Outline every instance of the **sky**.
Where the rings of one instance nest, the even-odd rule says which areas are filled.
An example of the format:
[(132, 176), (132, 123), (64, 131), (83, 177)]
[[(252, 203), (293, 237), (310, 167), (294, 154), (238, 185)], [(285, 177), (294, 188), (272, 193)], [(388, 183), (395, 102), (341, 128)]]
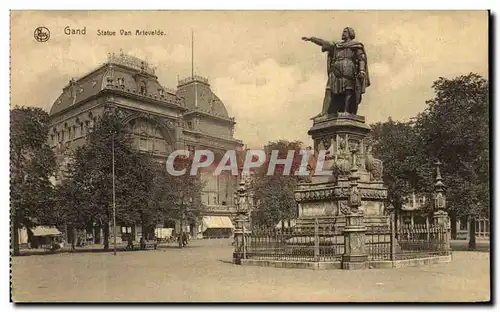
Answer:
[[(300, 40), (304, 36), (313, 36), (332, 41), (339, 40), (344, 27), (349, 26), (356, 30), (356, 39), (365, 45), (371, 82), (358, 111), (370, 123), (391, 119), (405, 121), (426, 109), (425, 101), (433, 97), (432, 82), (441, 77), (451, 78), (473, 72), (488, 76), (488, 15), (486, 11), (75, 11), (12, 11), (11, 18), (11, 107), (18, 105), (42, 107), (48, 111), (70, 79), (82, 77), (107, 60), (107, 53), (121, 52), (143, 58), (156, 67), (160, 83), (168, 88), (176, 88), (178, 78), (191, 76), (191, 33), (194, 32), (194, 65), (196, 74), (207, 77), (215, 94), (221, 99), (237, 122), (235, 136), (251, 148), (258, 148), (270, 141), (281, 140), (298, 140), (310, 144), (310, 138), (306, 133), (312, 125), (311, 118), (321, 111), (326, 81), (326, 54), (316, 45)], [(144, 29), (165, 31), (165, 36), (97, 36), (97, 29), (114, 31)], [(46, 26), (52, 34), (48, 42), (40, 43), (34, 39), (33, 32), (39, 26)], [(86, 27), (86, 35), (64, 35), (66, 25), (75, 29)]]

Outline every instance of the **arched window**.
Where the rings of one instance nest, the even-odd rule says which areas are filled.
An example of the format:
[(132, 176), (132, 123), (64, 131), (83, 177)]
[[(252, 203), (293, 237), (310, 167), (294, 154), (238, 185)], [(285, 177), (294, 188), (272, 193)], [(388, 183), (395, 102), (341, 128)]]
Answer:
[(140, 93), (142, 94), (146, 94), (147, 92), (146, 83), (143, 81), (141, 81), (140, 86)]

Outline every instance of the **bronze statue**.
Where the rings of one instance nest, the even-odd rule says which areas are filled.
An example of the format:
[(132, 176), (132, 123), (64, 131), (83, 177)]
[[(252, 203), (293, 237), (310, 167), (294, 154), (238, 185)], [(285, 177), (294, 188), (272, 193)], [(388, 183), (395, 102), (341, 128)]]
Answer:
[(343, 30), (341, 42), (330, 42), (314, 37), (302, 37), (303, 40), (312, 42), (322, 47), (322, 52), (328, 52), (327, 63), (328, 82), (327, 83), (322, 112), (316, 117), (328, 114), (340, 112), (344, 112), (356, 115), (363, 94), (370, 83), (368, 72), (366, 53), (363, 44), (354, 40), (355, 36), (354, 28), (347, 27)]

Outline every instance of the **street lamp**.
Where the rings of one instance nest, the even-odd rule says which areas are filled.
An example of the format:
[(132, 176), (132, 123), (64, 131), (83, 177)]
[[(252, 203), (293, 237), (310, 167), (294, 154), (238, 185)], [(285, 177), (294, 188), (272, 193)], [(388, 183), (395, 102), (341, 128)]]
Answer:
[(116, 239), (117, 234), (116, 227), (116, 206), (115, 177), (115, 161), (114, 140), (114, 136), (113, 134), (112, 141), (112, 184), (113, 204), (113, 229), (114, 243), (113, 241), (114, 247), (114, 255), (116, 255), (117, 254), (116, 249), (117, 244)]

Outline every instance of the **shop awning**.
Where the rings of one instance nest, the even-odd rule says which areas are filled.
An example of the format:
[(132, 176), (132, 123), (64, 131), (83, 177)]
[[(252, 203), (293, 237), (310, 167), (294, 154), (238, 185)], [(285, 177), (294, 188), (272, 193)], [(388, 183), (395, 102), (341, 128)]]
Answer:
[(45, 226), (38, 226), (31, 229), (31, 230), (34, 236), (55, 236), (63, 234), (55, 227)]
[(230, 229), (234, 228), (234, 226), (231, 221), (229, 217), (223, 216), (204, 216), (202, 220), (202, 229), (203, 233), (206, 229)]

